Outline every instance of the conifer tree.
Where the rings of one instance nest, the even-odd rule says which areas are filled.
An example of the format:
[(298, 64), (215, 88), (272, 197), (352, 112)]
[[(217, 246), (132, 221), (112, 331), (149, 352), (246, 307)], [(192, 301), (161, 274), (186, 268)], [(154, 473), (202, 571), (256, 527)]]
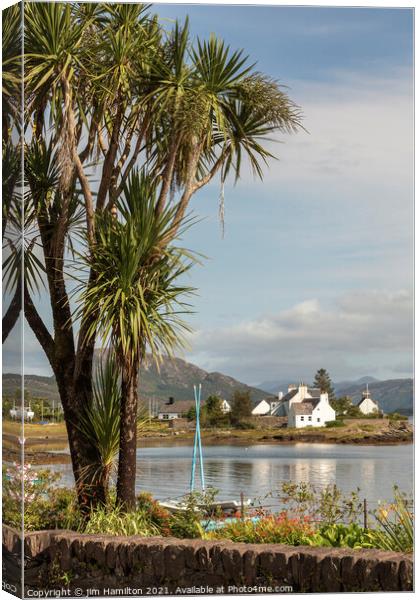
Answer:
[(335, 399), (335, 395), (334, 390), (330, 376), (326, 369), (320, 368), (315, 375), (314, 382), (314, 386), (320, 389), (322, 393), (327, 393), (330, 401)]

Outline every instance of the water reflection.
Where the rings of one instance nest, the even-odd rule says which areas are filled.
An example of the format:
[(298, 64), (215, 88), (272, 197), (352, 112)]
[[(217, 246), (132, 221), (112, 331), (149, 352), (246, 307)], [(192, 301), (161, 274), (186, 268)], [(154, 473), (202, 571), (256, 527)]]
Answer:
[[(282, 483), (286, 481), (313, 483), (319, 487), (335, 482), (341, 490), (348, 493), (360, 487), (362, 496), (375, 503), (380, 499), (392, 499), (392, 488), (394, 483), (399, 485), (403, 490), (411, 493), (413, 477), (413, 445), (381, 447), (314, 444), (278, 445), (261, 444), (253, 447), (235, 446), (209, 446), (205, 448), (205, 468), (206, 484), (220, 490), (221, 497), (238, 497), (242, 490), (250, 498), (266, 496), (270, 491), (279, 491)], [(138, 450), (137, 480), (137, 490), (150, 491), (159, 499), (181, 495), (189, 489), (192, 447), (178, 445), (174, 447), (158, 447), (142, 448)], [(64, 483), (71, 483), (72, 477), (70, 465), (53, 465), (52, 469), (62, 471)], [(197, 472), (197, 489), (199, 481)]]

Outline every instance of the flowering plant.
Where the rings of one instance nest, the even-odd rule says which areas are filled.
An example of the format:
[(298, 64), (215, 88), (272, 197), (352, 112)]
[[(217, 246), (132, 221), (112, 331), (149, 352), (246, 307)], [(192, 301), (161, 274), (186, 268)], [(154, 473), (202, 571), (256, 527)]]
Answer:
[(206, 535), (210, 539), (230, 539), (237, 542), (258, 543), (282, 543), (295, 546), (303, 544), (308, 544), (311, 537), (314, 533), (314, 529), (310, 521), (309, 517), (290, 517), (285, 511), (276, 515), (269, 515), (230, 522), (223, 527)]
[(51, 529), (58, 527), (66, 527), (74, 505), (74, 492), (53, 487), (59, 476), (47, 470), (35, 470), (30, 463), (20, 464), (15, 462), (12, 466), (3, 470), (3, 519), (5, 523), (20, 529), (22, 525), (22, 511), (24, 515), (24, 524), (25, 530)]

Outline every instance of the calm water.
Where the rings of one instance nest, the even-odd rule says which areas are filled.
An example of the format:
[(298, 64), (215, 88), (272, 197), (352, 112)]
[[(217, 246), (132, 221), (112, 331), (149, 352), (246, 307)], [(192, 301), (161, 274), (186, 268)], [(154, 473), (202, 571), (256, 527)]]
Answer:
[[(219, 489), (221, 498), (237, 498), (242, 490), (248, 498), (260, 498), (269, 492), (279, 490), (281, 483), (287, 481), (310, 482), (320, 487), (335, 482), (345, 493), (360, 487), (362, 496), (375, 503), (378, 499), (389, 500), (392, 496), (392, 486), (397, 483), (402, 490), (411, 493), (413, 486), (413, 445), (385, 446), (351, 446), (301, 443), (292, 445), (259, 444), (247, 447), (234, 445), (210, 446), (203, 447), (206, 484)], [(149, 491), (158, 499), (178, 496), (188, 491), (190, 475), (192, 450), (191, 445), (175, 445), (168, 447), (148, 447), (138, 449), (137, 479), (136, 484), (138, 490)], [(72, 483), (71, 465), (54, 465), (47, 467), (62, 472), (64, 484)]]

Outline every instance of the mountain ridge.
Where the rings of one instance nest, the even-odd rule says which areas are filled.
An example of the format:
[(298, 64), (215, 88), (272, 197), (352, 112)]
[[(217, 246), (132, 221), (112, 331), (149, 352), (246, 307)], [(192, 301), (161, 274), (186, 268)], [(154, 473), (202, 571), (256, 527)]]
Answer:
[[(249, 391), (254, 404), (269, 396), (277, 395), (278, 391), (287, 392), (287, 385), (291, 382), (271, 382), (271, 389), (263, 389), (259, 386), (250, 386), (220, 372), (209, 372), (181, 358), (164, 359), (159, 369), (148, 355), (140, 374), (140, 397), (146, 401), (153, 398), (160, 402), (166, 402), (170, 396), (177, 400), (193, 399), (193, 385), (202, 383), (203, 399), (213, 394), (220, 395), (229, 401), (235, 390)], [(386, 412), (398, 412), (408, 415), (413, 415), (413, 380), (409, 378), (384, 380), (380, 381), (367, 375), (354, 381), (345, 381), (334, 384), (336, 396), (350, 396), (353, 402), (357, 404), (368, 382), (373, 399), (377, 400), (382, 410)], [(26, 374), (25, 379), (25, 386), (32, 397), (42, 397), (51, 403), (60, 400), (54, 377)], [(21, 386), (19, 374), (5, 373), (3, 377), (3, 395), (13, 398)]]
[[(231, 377), (218, 372), (208, 372), (201, 368), (180, 358), (165, 358), (159, 368), (155, 364), (148, 355), (141, 370), (139, 380), (139, 389), (140, 397), (147, 401), (152, 398), (164, 402), (170, 397), (179, 400), (193, 399), (193, 385), (202, 383), (203, 398), (216, 394), (229, 400), (236, 390), (243, 392), (249, 391), (252, 401), (256, 403), (270, 395), (265, 391), (241, 382)], [(50, 402), (59, 400), (58, 391), (54, 376), (49, 377), (29, 374), (25, 374), (25, 388), (32, 397), (42, 397)], [(14, 397), (21, 384), (21, 378), (20, 374), (7, 373), (3, 375), (3, 396)]]

